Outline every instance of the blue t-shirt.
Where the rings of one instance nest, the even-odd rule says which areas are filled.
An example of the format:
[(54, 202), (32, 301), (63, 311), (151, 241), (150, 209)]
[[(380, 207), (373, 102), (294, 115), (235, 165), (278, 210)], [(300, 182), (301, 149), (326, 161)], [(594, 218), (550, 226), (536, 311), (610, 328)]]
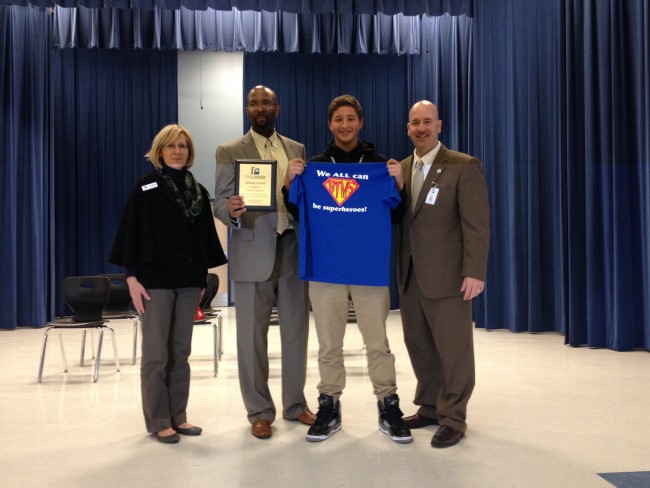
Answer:
[(304, 280), (352, 285), (388, 286), (391, 239), (391, 222), (390, 209), (396, 207), (401, 200), (394, 178), (390, 176), (385, 163), (357, 163), (343, 164), (309, 162), (303, 175), (297, 175), (290, 188), (289, 201), (298, 206), (300, 217), (299, 277)]

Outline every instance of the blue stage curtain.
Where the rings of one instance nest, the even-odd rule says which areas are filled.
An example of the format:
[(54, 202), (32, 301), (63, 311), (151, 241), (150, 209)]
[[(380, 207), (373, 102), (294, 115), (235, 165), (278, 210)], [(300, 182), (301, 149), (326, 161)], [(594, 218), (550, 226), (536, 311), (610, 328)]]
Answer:
[[(164, 125), (177, 122), (177, 55), (176, 51), (106, 50), (54, 50), (52, 63), (53, 117), (55, 148), (53, 175), (55, 198), (54, 214), (55, 278), (58, 284), (68, 275), (93, 275), (121, 270), (107, 263), (107, 258), (117, 225), (128, 196), (138, 177), (151, 171), (153, 167), (144, 157), (155, 135)], [(63, 311), (62, 304), (57, 312)]]
[(539, 0), (523, 3), (495, 0), (486, 5), (478, 1), (474, 18), (475, 26), (473, 140), (471, 150), (484, 161), (492, 209), (492, 235), (487, 287), (475, 307), (476, 322), (488, 329), (499, 328), (531, 332), (554, 331), (564, 333), (567, 344), (623, 350), (650, 347), (650, 182), (649, 127), (650, 89), (647, 47), (650, 43), (649, 10), (644, 0), (624, 2), (550, 2)]
[(50, 37), (51, 33), (49, 14), (43, 10), (2, 5), (0, 9), (0, 144), (3, 152), (3, 176), (0, 180), (0, 188), (2, 217), (0, 221), (0, 254), (2, 258), (2, 284), (0, 288), (0, 329), (13, 329), (19, 326), (43, 324), (47, 319), (52, 300), (49, 293), (51, 276), (49, 264), (51, 252), (48, 219), (51, 197), (51, 134), (49, 102)]
[(631, 0), (624, 2), (585, 2), (573, 0), (562, 3), (562, 48), (558, 53), (561, 68), (572, 67), (561, 80), (561, 108), (558, 129), (567, 136), (559, 148), (565, 165), (566, 217), (566, 251), (570, 259), (565, 263), (568, 305), (566, 342), (572, 345), (584, 345), (617, 349), (650, 348), (650, 60), (648, 50), (650, 43), (650, 8), (646, 0)]
[[(448, 146), (473, 153), (484, 161), (492, 209), (492, 239), (486, 293), (474, 303), (476, 323), (487, 329), (506, 328), (515, 331), (564, 333), (568, 344), (617, 349), (650, 348), (650, 191), (648, 47), (650, 34), (648, 8), (643, 0), (588, 2), (573, 0), (490, 1), (474, 3), (474, 11), (459, 12), (472, 19), (432, 30), (440, 19), (420, 18), (421, 53), (417, 55), (312, 55), (312, 43), (324, 53), (338, 52), (341, 45), (355, 46), (353, 52), (384, 52), (369, 47), (378, 40), (364, 35), (345, 41), (345, 35), (370, 28), (365, 13), (352, 9), (356, 23), (329, 25), (330, 11), (315, 20), (303, 14), (286, 35), (282, 29), (268, 49), (307, 51), (299, 54), (246, 54), (246, 88), (261, 82), (276, 88), (282, 106), (278, 130), (305, 142), (311, 155), (321, 150), (328, 138), (325, 109), (330, 97), (348, 91), (359, 97), (367, 110), (364, 138), (375, 141), (388, 156), (403, 157), (412, 150), (404, 126), (409, 105), (420, 97), (438, 101), (444, 123), (442, 139)], [(99, 206), (124, 204), (105, 200), (104, 189), (113, 185), (126, 195), (136, 175), (102, 175), (103, 184), (85, 170), (105, 171), (109, 140), (119, 146), (125, 132), (147, 141), (168, 120), (162, 112), (175, 103), (175, 60), (158, 67), (146, 64), (174, 54), (136, 50), (144, 74), (173, 78), (165, 89), (132, 88), (128, 81), (135, 66), (116, 61), (125, 52), (49, 50), (50, 18), (45, 11), (1, 6), (0, 37), (2, 136), (7, 155), (1, 242), (8, 267), (9, 285), (3, 287), (0, 326), (33, 325), (53, 309), (52, 290), (65, 274), (102, 272), (114, 222), (92, 224)], [(160, 21), (141, 20), (129, 10), (116, 10), (97, 19), (101, 45), (109, 45), (138, 23), (144, 39), (152, 39), (157, 29), (172, 33), (159, 41), (160, 50), (184, 42), (183, 33), (217, 48), (235, 36), (235, 25), (212, 37), (200, 34), (205, 18), (184, 29), (175, 12), (160, 13)], [(114, 164), (139, 164), (144, 173), (143, 148), (133, 141), (123, 144), (128, 157), (117, 153)], [(458, 40), (455, 44), (435, 46), (443, 28)], [(130, 103), (134, 103), (149, 123), (131, 121)], [(81, 45), (93, 36), (77, 33), (71, 42)], [(154, 8), (156, 0), (144, 1), (138, 7)], [(112, 71), (93, 63), (93, 58), (108, 64)], [(89, 244), (91, 257), (84, 254), (90, 238), (101, 242)], [(390, 47), (405, 42), (388, 39)], [(29, 275), (19, 273), (29, 265)]]
[(505, 328), (515, 331), (543, 332), (550, 331), (565, 332), (567, 287), (569, 283), (565, 281), (567, 260), (564, 244), (566, 236), (564, 167), (560, 152), (560, 141), (563, 136), (559, 130), (561, 115), (558, 88), (562, 76), (556, 53), (560, 41), (556, 3), (543, 0), (527, 2), (513, 2), (506, 0), (492, 0), (489, 5), (478, 4), (475, 14), (473, 120), (468, 122), (474, 130), (470, 151), (482, 160), (488, 184), (491, 208), (491, 239), (487, 282), (484, 294), (475, 301), (475, 319), (478, 325), (490, 329)]
[(440, 139), (447, 147), (461, 151), (468, 152), (470, 148), (471, 125), (467, 122), (471, 120), (470, 105), (473, 79), (471, 79), (472, 57), (472, 43), (473, 19), (466, 16), (455, 16), (444, 15), (437, 17), (426, 17), (422, 19), (422, 55), (411, 57), (409, 106), (419, 100), (426, 99), (436, 103), (443, 125)]
[(390, 54), (418, 54), (420, 46), (420, 16), (413, 16), (375, 14), (295, 14), (283, 12), (223, 11), (214, 10), (194, 11), (183, 8), (179, 10), (123, 10), (115, 8), (97, 9), (56, 7), (54, 21), (54, 46), (62, 48), (130, 48), (257, 52), (286, 52), (354, 54), (365, 53)]
[[(407, 79), (407, 56), (365, 56), (258, 53), (247, 54), (244, 58), (244, 94), (252, 87), (259, 84), (270, 86), (276, 92), (281, 109), (277, 124), (278, 131), (305, 144), (308, 156), (322, 152), (331, 138), (327, 123), (327, 107), (333, 97), (347, 93), (357, 96), (364, 109), (364, 125), (360, 138), (377, 143), (379, 151), (389, 157), (402, 158), (409, 150), (406, 137), (406, 124), (408, 112), (403, 96), (408, 90)], [(243, 130), (248, 131), (249, 123), (245, 119)]]
[(380, 12), (389, 15), (401, 13), (408, 15), (426, 15), (435, 16), (447, 13), (454, 15), (472, 15), (473, 0), (383, 0), (379, 2), (375, 0), (356, 0), (352, 1), (330, 0), (0, 0), (0, 4), (29, 5), (40, 7), (52, 7), (56, 5), (69, 8), (80, 7), (92, 8), (149, 9), (160, 8), (166, 10), (180, 9), (182, 7), (192, 10), (204, 10), (209, 9), (228, 11), (235, 9), (242, 11), (259, 11), (276, 12), (280, 11), (299, 14), (341, 13), (346, 14), (373, 14)]

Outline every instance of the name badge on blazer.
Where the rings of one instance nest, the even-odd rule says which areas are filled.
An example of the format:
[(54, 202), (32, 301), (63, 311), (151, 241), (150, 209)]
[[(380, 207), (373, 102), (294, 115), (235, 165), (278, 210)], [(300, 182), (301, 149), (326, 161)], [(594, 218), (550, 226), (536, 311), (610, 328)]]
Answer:
[(431, 205), (435, 205), (436, 200), (439, 192), (439, 188), (436, 186), (437, 187), (432, 187), (427, 195), (425, 200), (425, 204)]
[(157, 188), (158, 186), (157, 182), (155, 182), (145, 185), (144, 184), (141, 188), (143, 192), (152, 189)]
[(442, 174), (446, 168), (438, 168), (436, 172), (437, 174), (432, 186), (427, 195), (425, 199), (425, 204), (431, 205), (435, 205), (438, 196), (439, 190), (438, 185), (438, 181)]

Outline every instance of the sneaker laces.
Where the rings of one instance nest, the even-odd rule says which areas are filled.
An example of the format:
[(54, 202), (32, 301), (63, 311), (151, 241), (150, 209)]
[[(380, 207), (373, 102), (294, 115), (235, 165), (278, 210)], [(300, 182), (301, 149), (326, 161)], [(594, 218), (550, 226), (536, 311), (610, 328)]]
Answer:
[(319, 398), (319, 407), (318, 411), (316, 415), (316, 423), (324, 425), (328, 424), (334, 414), (334, 408), (333, 399), (321, 395)]
[(384, 402), (383, 414), (382, 417), (391, 425), (403, 425), (403, 413), (399, 407), (399, 401), (397, 398), (387, 397)]

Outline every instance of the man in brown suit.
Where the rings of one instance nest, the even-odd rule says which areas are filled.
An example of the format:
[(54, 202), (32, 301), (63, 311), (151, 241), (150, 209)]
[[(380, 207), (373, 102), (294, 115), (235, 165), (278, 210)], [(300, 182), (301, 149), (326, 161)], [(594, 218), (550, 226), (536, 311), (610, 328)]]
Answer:
[(417, 380), (414, 403), (419, 406), (417, 413), (403, 419), (410, 429), (434, 425), (440, 425), (431, 442), (433, 447), (448, 447), (458, 443), (465, 434), (467, 405), (475, 384), (475, 371), (473, 345), (472, 304), (471, 300), (483, 292), (486, 272), (489, 242), (489, 206), (486, 186), (481, 163), (477, 158), (447, 149), (438, 139), (442, 124), (436, 105), (425, 100), (415, 103), (409, 112), (408, 133), (415, 147), (414, 154), (401, 162), (409, 200), (409, 204), (400, 224), (398, 255), (398, 280), (400, 295), (400, 305), (405, 341)]

